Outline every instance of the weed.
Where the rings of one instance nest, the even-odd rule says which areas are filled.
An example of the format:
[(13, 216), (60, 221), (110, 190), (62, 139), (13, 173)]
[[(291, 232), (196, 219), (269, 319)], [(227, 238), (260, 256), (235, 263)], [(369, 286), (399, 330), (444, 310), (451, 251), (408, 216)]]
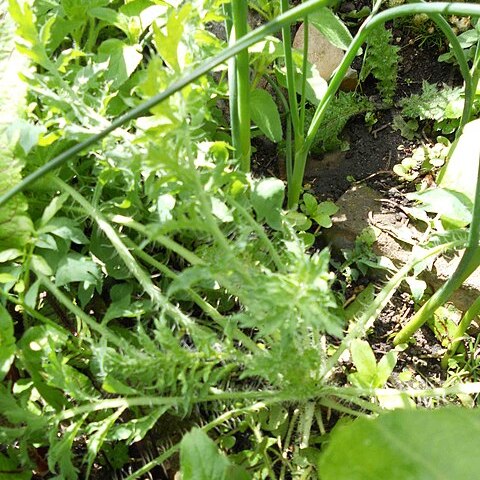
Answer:
[[(2, 191), (0, 296), (0, 470), (25, 478), (50, 473), (66, 480), (93, 476), (94, 469), (109, 464), (100, 475), (136, 462), (135, 448), (170, 420), (177, 428), (176, 435), (155, 438), (159, 452), (126, 478), (140, 478), (179, 452), (182, 478), (217, 479), (233, 474), (239, 478), (313, 477), (316, 473), (330, 409), (355, 417), (381, 412), (387, 395), (409, 407), (412, 398), (477, 393), (478, 385), (403, 392), (383, 389), (394, 366), (395, 353), (387, 353), (378, 363), (362, 339), (403, 279), (443, 251), (466, 246), (466, 226), (473, 218), (462, 268), (439, 294), (442, 301), (475, 264), (478, 244), (478, 212), (460, 220), (462, 227), (441, 232), (414, 255), (409, 263), (396, 272), (375, 296), (371, 290), (348, 316), (338, 304), (328, 250), (310, 252), (289, 213), (284, 211), (285, 187), (282, 180), (249, 176), (249, 113), (252, 97), (263, 108), (250, 111), (260, 130), (275, 141), (283, 136), (272, 96), (257, 92), (259, 76), (271, 73), (270, 63), (283, 57), (288, 101), (284, 104), (291, 149), (288, 205), (299, 204), (305, 161), (346, 70), (371, 30), (386, 44), (386, 32), (374, 30), (381, 24), (405, 13), (426, 11), (434, 15), (446, 8), (435, 3), (406, 5), (377, 14), (379, 1), (355, 38), (322, 0), (311, 0), (291, 9), (285, 0), (279, 6), (282, 13), (274, 22), (248, 33), (244, 3), (233, 1), (229, 48), (206, 31), (206, 22), (222, 20), (224, 1), (116, 2), (116, 9), (106, 1), (10, 2), (10, 12), (17, 25), (18, 50), (28, 57), (32, 65), (15, 65), (28, 86), (2, 97)], [(308, 82), (318, 79), (305, 57), (290, 50), (290, 23), (305, 15), (348, 53), (328, 85)], [(336, 207), (303, 195), (303, 214), (326, 228)], [(336, 135), (352, 111), (369, 111), (361, 96), (339, 95), (337, 109), (349, 109), (331, 131)], [(336, 385), (341, 368), (340, 357), (349, 350), (357, 371), (349, 373), (353, 386)], [(222, 114), (216, 104), (231, 95), (234, 159)], [(381, 77), (376, 48), (371, 42), (365, 65)], [(369, 264), (361, 245), (346, 262), (361, 269)], [(378, 81), (387, 102), (393, 97), (392, 71)], [(319, 104), (306, 133), (305, 115), (308, 98)], [(261, 39), (266, 41), (251, 64), (245, 49)], [(453, 13), (480, 13), (477, 6), (451, 4)], [(229, 70), (230, 89), (227, 93), (223, 62), (239, 54)], [(10, 129), (3, 129), (3, 118), (10, 118), (20, 104), (18, 118)], [(284, 45), (265, 37), (283, 27)], [(462, 430), (470, 434), (471, 416), (462, 411)], [(254, 3), (266, 16), (277, 14), (265, 2)], [(10, 51), (14, 25), (9, 20), (5, 40)], [(183, 433), (181, 419), (202, 426)], [(478, 312), (476, 303), (466, 315), (462, 327)], [(451, 478), (468, 478), (468, 474), (453, 471)], [(459, 416), (442, 413), (442, 423)], [(259, 115), (264, 107), (269, 110), (266, 121)], [(20, 184), (22, 166), (29, 174)], [(27, 187), (24, 197), (10, 198)], [(430, 417), (420, 412), (419, 420), (429, 422)], [(58, 175), (45, 176), (58, 167)], [(371, 234), (362, 239), (373, 244)], [(276, 99), (284, 94), (277, 86)]]
[(395, 94), (397, 83), (398, 67), (399, 57), (398, 55), (399, 47), (392, 45), (393, 34), (382, 25), (372, 30), (367, 37), (367, 46), (361, 71), (359, 77), (362, 82), (370, 75), (373, 75), (377, 81), (377, 88), (385, 103), (391, 106)]

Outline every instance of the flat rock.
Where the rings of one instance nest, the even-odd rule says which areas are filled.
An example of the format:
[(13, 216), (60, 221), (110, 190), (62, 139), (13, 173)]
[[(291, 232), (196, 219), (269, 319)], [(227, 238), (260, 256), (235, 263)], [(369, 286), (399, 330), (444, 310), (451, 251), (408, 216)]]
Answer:
[[(382, 194), (366, 186), (353, 186), (336, 202), (340, 209), (332, 219), (333, 225), (325, 234), (327, 240), (334, 250), (353, 249), (356, 237), (367, 227), (376, 227), (377, 239), (373, 247), (375, 254), (389, 257), (399, 269), (412, 258), (412, 247), (422, 239), (423, 233), (415, 227), (405, 214), (399, 209), (399, 213), (382, 212)], [(438, 289), (454, 272), (460, 260), (463, 250), (439, 257), (435, 261), (431, 270), (425, 270), (420, 277), (434, 290)], [(463, 312), (480, 296), (480, 269), (477, 269), (463, 285), (463, 286), (452, 295), (451, 302)]]
[[(310, 25), (308, 27), (308, 61), (316, 66), (322, 78), (328, 81), (336, 69), (340, 64), (344, 56), (345, 52), (332, 44), (314, 27)], [(342, 83), (342, 89), (347, 90), (353, 90), (356, 86), (358, 82), (358, 76), (356, 71), (350, 68), (347, 73)], [(304, 41), (304, 32), (305, 24), (301, 24), (295, 36), (293, 43), (293, 47), (297, 49), (303, 49)]]

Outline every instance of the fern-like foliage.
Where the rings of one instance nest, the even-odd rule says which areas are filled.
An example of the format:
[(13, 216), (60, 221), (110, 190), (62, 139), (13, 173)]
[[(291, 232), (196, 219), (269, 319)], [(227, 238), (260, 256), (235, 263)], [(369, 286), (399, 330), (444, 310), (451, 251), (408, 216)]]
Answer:
[(422, 87), (422, 93), (411, 95), (410, 97), (403, 99), (400, 103), (403, 115), (410, 118), (418, 118), (421, 120), (433, 120), (440, 121), (444, 119), (448, 113), (448, 107), (461, 99), (462, 89), (459, 87), (454, 88), (444, 85), (442, 89), (438, 89), (436, 85), (424, 81)]
[(397, 83), (399, 54), (398, 56), (399, 47), (391, 45), (393, 34), (382, 25), (372, 31), (368, 38), (366, 51), (362, 68), (359, 78), (363, 82), (371, 73), (378, 82), (377, 89), (382, 96), (386, 104), (392, 104), (396, 89)]
[[(374, 107), (367, 97), (361, 95), (354, 92), (341, 92), (331, 103), (323, 121), (316, 135), (314, 143), (312, 147), (312, 153), (317, 154), (321, 154), (329, 151), (342, 150), (348, 150), (348, 142), (339, 137), (349, 119), (356, 115), (368, 112), (373, 111)], [(311, 110), (306, 112), (307, 126), (311, 117), (313, 116)]]
[[(433, 128), (440, 131), (444, 134), (451, 134), (458, 126), (462, 114), (464, 102), (462, 95), (463, 90), (459, 87), (451, 87), (445, 84), (440, 90), (437, 86), (424, 81), (421, 94), (414, 94), (400, 102), (400, 106), (403, 108), (402, 112), (403, 116), (423, 120), (434, 120)], [(479, 102), (475, 101), (473, 107), (474, 116), (479, 111)]]

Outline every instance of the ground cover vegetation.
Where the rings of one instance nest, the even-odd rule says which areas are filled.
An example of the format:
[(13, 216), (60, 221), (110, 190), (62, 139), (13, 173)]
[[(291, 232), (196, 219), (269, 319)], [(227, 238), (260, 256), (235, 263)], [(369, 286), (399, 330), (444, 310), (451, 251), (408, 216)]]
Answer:
[[(342, 12), (342, 2), (238, 0), (1, 0), (0, 115), (0, 478), (107, 478), (258, 479), (475, 478), (478, 470), (478, 343), (470, 328), (480, 310), (479, 299), (464, 311), (459, 322), (451, 323), (444, 303), (480, 265), (479, 105), (480, 7), (474, 3), (378, 1)], [(391, 123), (406, 138), (415, 139), (426, 124), (436, 137), (432, 144), (420, 144), (394, 168), (400, 182), (410, 182), (408, 214), (424, 226), (423, 242), (414, 246), (410, 260), (400, 267), (373, 254), (374, 232), (365, 230), (342, 261), (330, 259), (329, 248), (317, 248), (323, 230), (330, 228), (337, 206), (331, 201), (322, 202), (302, 187), (308, 155), (350, 148), (341, 133), (350, 118), (364, 116), (366, 128), (373, 128), (379, 111), (394, 107), (400, 112)], [(424, 82), (420, 92), (398, 99), (397, 80), (400, 52), (392, 33), (395, 26), (412, 29), (421, 41), (438, 42), (446, 47), (438, 61), (457, 64), (464, 85), (450, 87)], [(441, 362), (447, 373), (442, 384), (417, 389), (403, 370), (391, 381), (400, 355), (427, 321), (440, 331), (440, 311), (447, 317)], [(403, 281), (419, 308), (380, 355), (367, 341), (375, 323)], [(323, 79), (307, 58), (309, 35), (305, 28), (303, 51), (292, 48), (292, 30), (299, 21), (309, 22), (346, 55), (330, 79)], [(256, 139), (265, 137), (285, 164), (286, 182), (251, 170)], [(420, 275), (445, 251), (462, 258), (452, 277), (430, 296)], [(346, 294), (372, 268), (388, 271), (381, 285), (370, 283), (355, 299)], [(360, 62), (358, 87), (351, 92), (337, 92), (353, 61)], [(373, 83), (376, 95), (365, 94), (363, 84)], [(435, 175), (436, 183), (418, 181)], [(259, 24), (248, 23), (254, 12)]]

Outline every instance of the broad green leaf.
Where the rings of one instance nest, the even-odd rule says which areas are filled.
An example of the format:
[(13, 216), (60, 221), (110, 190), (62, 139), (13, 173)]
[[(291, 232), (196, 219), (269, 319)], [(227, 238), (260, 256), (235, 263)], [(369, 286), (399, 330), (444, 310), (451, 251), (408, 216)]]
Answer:
[(68, 194), (64, 193), (64, 194), (57, 196), (52, 199), (50, 203), (45, 209), (41, 217), (40, 226), (45, 226), (56, 214), (62, 207), (65, 202), (68, 198)]
[(476, 183), (480, 154), (480, 118), (467, 124), (453, 152), (453, 154), (441, 171), (438, 177), (438, 183), (439, 187), (458, 192), (460, 192), (466, 196), (473, 202), (475, 193)]
[(283, 135), (281, 121), (279, 112), (276, 104), (271, 95), (266, 90), (260, 89), (254, 89), (250, 95), (250, 106), (252, 119), (262, 132), (271, 140), (276, 143), (281, 142)]
[[(307, 68), (307, 74), (305, 94), (308, 101), (314, 105), (318, 105), (325, 93), (328, 87), (328, 83), (321, 77), (317, 68), (308, 61)], [(294, 51), (293, 54), (293, 58), (295, 62), (295, 88), (298, 94), (302, 94), (302, 56), (300, 52)], [(285, 68), (281, 69), (277, 69), (276, 72), (277, 79), (281, 86), (286, 87), (286, 81)]]
[(272, 37), (267, 37), (262, 41), (257, 43), (249, 48), (249, 53), (254, 62), (257, 57), (262, 64), (269, 64), (274, 62), (278, 58), (284, 56), (284, 52), (283, 43), (278, 38)]
[(21, 256), (22, 252), (21, 251), (17, 249), (11, 248), (12, 249), (8, 249), (1, 251), (0, 252), (0, 263), (3, 263), (8, 262), (17, 258)]
[(126, 34), (130, 35), (128, 18), (124, 15), (112, 9), (103, 7), (96, 7), (88, 11), (88, 15), (95, 18), (105, 21), (107, 23), (115, 26)]
[(375, 376), (377, 368), (377, 363), (373, 352), (368, 342), (356, 338), (351, 344), (350, 349), (352, 361), (357, 371), (356, 373), (349, 375), (349, 379), (355, 384), (362, 387), (372, 387), (371, 383)]
[(59, 265), (56, 274), (56, 285), (61, 286), (74, 282), (86, 282), (95, 285), (98, 283), (100, 277), (100, 273), (98, 265), (92, 261), (89, 257), (85, 257), (79, 254), (74, 253), (70, 253), (67, 257), (62, 260)]
[(320, 203), (317, 207), (316, 211), (312, 218), (322, 227), (326, 228), (330, 228), (332, 225), (331, 217), (338, 211), (339, 207), (330, 201), (326, 201)]
[(310, 216), (314, 215), (317, 211), (318, 203), (316, 199), (312, 194), (306, 193), (303, 196), (303, 200), (305, 208), (305, 214)]
[(444, 188), (437, 187), (417, 193), (412, 193), (407, 195), (408, 198), (422, 202), (422, 208), (428, 212), (439, 214), (441, 219), (450, 225), (456, 228), (466, 226), (471, 222), (473, 205), (469, 197), (459, 191), (448, 190)]
[(425, 291), (427, 286), (425, 282), (425, 281), (417, 279), (416, 277), (406, 277), (405, 280), (409, 287), (412, 294), (413, 299), (416, 301), (420, 301)]
[(353, 39), (349, 31), (342, 21), (327, 7), (320, 7), (308, 16), (308, 21), (316, 28), (335, 46), (344, 50), (348, 49)]
[(109, 67), (105, 74), (105, 78), (112, 81), (112, 88), (116, 89), (126, 82), (138, 66), (143, 58), (138, 45), (128, 45), (118, 39), (113, 38), (104, 41), (100, 46), (98, 50), (99, 62), (109, 61)]
[(283, 205), (285, 186), (281, 180), (273, 178), (268, 178), (256, 182), (253, 189), (251, 197), (252, 204), (257, 216), (258, 221), (266, 220), (267, 224), (274, 229), (279, 229), (281, 225), (281, 209)]
[[(316, 66), (308, 63), (307, 68), (306, 91), (305, 89), (306, 97), (312, 104), (317, 105), (322, 99), (328, 87), (328, 84), (326, 80), (322, 78)], [(301, 74), (296, 74), (296, 89), (299, 94), (302, 92)]]
[(215, 443), (208, 436), (205, 432), (198, 428), (194, 428), (188, 433), (183, 438), (180, 445), (180, 460), (182, 480), (226, 480), (227, 476), (227, 471), (230, 465), (229, 460), (223, 455), (219, 451)]
[(391, 350), (380, 359), (377, 366), (375, 387), (379, 388), (383, 388), (387, 382), (395, 367), (397, 360), (399, 354), (395, 351)]
[(370, 282), (358, 295), (352, 303), (346, 308), (345, 312), (346, 320), (353, 320), (361, 312), (366, 310), (370, 305), (373, 301), (375, 297), (375, 289), (374, 285)]
[(331, 434), (330, 441), (319, 461), (320, 480), (431, 480), (476, 479), (480, 470), (480, 444), (478, 440), (480, 433), (480, 414), (478, 409), (443, 408), (435, 410), (398, 410), (382, 414), (376, 418), (361, 418), (347, 425), (338, 426)]
[(77, 244), (87, 244), (90, 242), (77, 223), (72, 219), (65, 217), (55, 217), (49, 221), (47, 225), (38, 230), (38, 233), (47, 234), (51, 234), (63, 239), (72, 241)]
[(16, 343), (14, 332), (14, 328), (12, 319), (8, 312), (3, 305), (0, 304), (0, 381), (4, 381), (3, 380), (9, 371), (15, 357)]
[(158, 18), (165, 18), (168, 9), (167, 5), (157, 5), (153, 2), (149, 0), (133, 0), (120, 7), (118, 10), (130, 19), (130, 27), (132, 30), (132, 20), (139, 23), (134, 26), (139, 30), (138, 34), (140, 35), (145, 30)]
[(23, 119), (18, 119), (10, 124), (6, 132), (7, 136), (12, 140), (14, 144), (19, 145), (26, 156), (39, 142), (40, 135), (45, 132), (45, 128), (31, 123)]

